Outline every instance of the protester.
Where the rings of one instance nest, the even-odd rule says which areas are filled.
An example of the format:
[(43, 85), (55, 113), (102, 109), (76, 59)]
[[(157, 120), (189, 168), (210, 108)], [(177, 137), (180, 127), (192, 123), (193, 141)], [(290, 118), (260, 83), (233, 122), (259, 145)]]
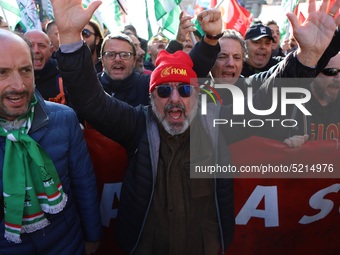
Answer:
[(53, 48), (50, 41), (48, 36), (43, 32), (39, 30), (32, 30), (25, 33), (24, 36), (26, 39), (30, 41), (32, 50), (34, 55), (33, 64), (34, 62), (34, 68), (35, 84), (37, 89), (45, 100), (46, 100), (63, 104), (68, 104), (66, 89), (65, 88), (57, 66), (57, 63), (55, 59), (51, 57), (52, 55)]
[(101, 52), (103, 67), (103, 72), (99, 75), (99, 79), (104, 89), (108, 94), (113, 96), (134, 106), (136, 106), (140, 104), (145, 105), (149, 104), (148, 89), (148, 84), (151, 76), (135, 72), (136, 54), (136, 49), (130, 37), (124, 34), (116, 34), (118, 35), (109, 34), (103, 41)]
[(104, 39), (101, 27), (100, 26), (94, 19), (91, 19), (87, 25), (86, 25), (82, 31), (82, 37), (89, 47), (92, 53), (92, 60), (98, 73), (102, 72), (103, 71), (103, 67), (102, 62), (100, 58), (100, 54), (102, 45)]
[[(117, 205), (116, 193), (120, 198), (121, 183), (127, 167), (127, 163), (126, 150), (119, 144), (102, 135), (92, 128), (92, 130), (86, 122), (85, 136), (90, 152), (97, 178), (99, 193), (103, 192), (101, 204), (101, 212), (103, 216), (103, 226), (104, 236), (101, 245), (98, 250), (98, 254), (102, 252), (122, 254), (120, 250), (117, 246), (115, 235), (113, 229), (116, 223), (116, 216), (115, 212)], [(133, 106), (149, 104), (149, 91), (150, 75), (144, 75), (134, 72), (122, 80), (118, 80), (119, 76), (119, 72), (108, 72), (104, 71), (99, 78), (105, 90), (112, 96)], [(206, 76), (220, 48), (215, 40), (203, 40), (196, 44), (190, 53), (194, 63), (193, 69), (202, 76)], [(133, 47), (136, 47), (136, 62), (139, 50), (138, 40), (133, 35), (129, 34), (132, 44), (128, 40), (125, 36), (119, 39), (125, 39), (118, 42), (117, 35), (110, 35), (107, 40), (103, 45), (103, 52), (108, 50), (113, 51), (127, 51), (134, 52)], [(128, 69), (131, 65), (133, 68), (132, 55), (130, 60), (122, 61), (118, 56), (113, 60), (108, 61), (103, 57), (104, 66), (108, 66), (108, 68), (119, 66)], [(192, 27), (183, 26), (181, 22), (179, 30), (185, 35), (188, 31), (192, 31)], [(112, 160), (115, 160), (115, 164), (111, 164)]]
[(157, 58), (159, 52), (167, 47), (169, 41), (162, 33), (158, 33), (158, 34), (154, 36), (149, 39), (148, 44), (148, 51), (149, 57), (144, 63), (144, 65), (145, 69), (153, 71), (155, 67), (156, 58)]
[(125, 26), (123, 32), (126, 34), (132, 33), (139, 41), (140, 42), (140, 46), (144, 52), (147, 52), (148, 45), (147, 47), (148, 42), (147, 40), (138, 36), (137, 31), (133, 25), (130, 24)]
[(283, 172), (276, 172), (270, 171), (263, 173), (261, 178), (254, 178), (238, 179), (234, 181), (235, 189), (235, 213), (236, 217), (235, 234), (235, 239), (226, 254), (242, 254), (247, 255), (258, 254), (269, 255), (274, 253), (279, 255), (290, 254), (340, 254), (340, 246), (337, 234), (340, 228), (339, 221), (338, 203), (340, 196), (340, 174), (334, 169), (339, 169), (340, 161), (338, 146), (339, 133), (339, 96), (340, 82), (339, 78), (340, 56), (338, 52), (310, 85), (312, 97), (304, 106), (310, 112), (311, 116), (304, 115), (298, 111), (295, 117), (299, 126), (290, 129), (293, 136), (283, 142), (293, 149), (288, 149), (274, 140), (257, 137), (252, 137), (243, 141), (233, 144), (229, 147), (234, 165), (238, 167), (247, 165), (253, 167), (261, 165), (273, 167), (284, 166), (298, 166), (302, 169)]
[(285, 55), (282, 50), (280, 42), (280, 31), (276, 21), (272, 20), (271, 20), (267, 22), (266, 26), (268, 26), (271, 30), (273, 39), (272, 46), (272, 57), (279, 56), (284, 57)]
[[(244, 79), (238, 79), (244, 77), (241, 74), (246, 53), (246, 48), (245, 43), (240, 33), (234, 30), (225, 30), (222, 37), (219, 40), (221, 50), (217, 57), (216, 61), (211, 71), (213, 77), (216, 83), (228, 84), (232, 84), (236, 85), (241, 88), (243, 92), (246, 92), (246, 88), (247, 86)], [(232, 104), (232, 97), (222, 96), (225, 104)], [(221, 90), (221, 94), (222, 93), (227, 90)]]
[(140, 42), (136, 36), (130, 32), (125, 32), (125, 34), (129, 36), (136, 50), (136, 54), (135, 71), (137, 72), (145, 74), (151, 74), (151, 71), (144, 68), (144, 64), (145, 52), (141, 47), (141, 43)]
[(284, 40), (284, 42), (282, 44), (282, 48), (284, 53), (287, 54), (291, 52), (292, 51), (296, 50), (298, 46), (295, 39), (294, 38), (291, 34), (290, 34), (288, 38)]
[(27, 43), (20, 37), (14, 33), (0, 29), (0, 70), (0, 90), (1, 96), (0, 113), (1, 159), (0, 180), (0, 202), (1, 217), (0, 222), (0, 255), (14, 254), (18, 255), (37, 254), (91, 254), (96, 248), (101, 237), (99, 205), (94, 173), (83, 136), (76, 116), (73, 110), (66, 106), (44, 101), (34, 88), (33, 56)]
[[(140, 104), (145, 105), (149, 105), (149, 89), (150, 75), (147, 75), (135, 72), (137, 50), (132, 40), (124, 34), (116, 34), (118, 35), (109, 34), (104, 40), (101, 51), (102, 61), (105, 70), (99, 75), (99, 79), (105, 91), (110, 95), (133, 106), (137, 106)], [(195, 72), (203, 77), (207, 75), (209, 71), (209, 64), (214, 62), (214, 54), (218, 52), (220, 48), (210, 44), (208, 40), (204, 40), (194, 46), (196, 47), (189, 54), (192, 59), (193, 59)], [(194, 30), (190, 24), (186, 25), (186, 21), (191, 18), (185, 17), (180, 23), (179, 29), (177, 37), (182, 37), (190, 31)], [(171, 53), (182, 49), (182, 45), (177, 40), (170, 42), (166, 50)], [(128, 56), (122, 58), (117, 56), (118, 52), (127, 53)]]
[(52, 45), (53, 49), (52, 48), (53, 53), (59, 49), (59, 43), (60, 45), (59, 38), (58, 29), (56, 25), (54, 20), (50, 20), (46, 25), (45, 29), (46, 33), (48, 36)]
[(253, 25), (249, 27), (245, 35), (246, 46), (247, 50), (247, 54), (243, 68), (242, 73), (243, 77), (248, 77), (253, 74), (269, 70), (269, 68), (275, 65), (283, 59), (282, 57), (271, 57), (272, 49), (272, 44), (274, 40), (272, 33), (269, 27), (260, 24), (258, 25)]
[[(193, 251), (198, 251), (198, 254), (203, 254), (202, 245), (197, 245), (202, 237), (200, 233), (201, 223), (203, 224), (204, 232), (207, 237), (212, 235), (214, 242), (210, 242), (207, 240), (204, 245), (208, 254), (215, 253), (222, 247), (226, 246), (230, 243), (233, 223), (232, 196), (232, 185), (230, 180), (220, 180), (218, 185), (224, 192), (224, 194), (229, 194), (220, 205), (221, 207), (220, 215), (223, 215), (221, 219), (223, 223), (221, 230), (223, 229), (223, 237), (219, 237), (216, 209), (214, 199), (214, 195), (211, 188), (213, 188), (213, 179), (205, 180), (202, 184), (207, 188), (203, 189), (203, 187), (199, 185), (200, 181), (193, 181), (193, 185), (199, 190), (193, 189), (193, 196), (198, 198), (190, 198), (189, 192), (182, 193), (186, 198), (191, 200), (193, 204), (186, 204), (191, 208), (187, 210), (194, 212), (195, 210), (198, 214), (192, 218), (192, 224), (190, 219), (184, 224), (166, 224), (165, 220), (158, 221), (157, 218), (149, 217), (149, 222), (145, 228), (153, 228), (153, 222), (155, 225), (158, 234), (154, 235), (162, 241), (160, 243), (156, 242), (154, 243), (156, 251), (152, 247), (147, 244), (149, 238), (146, 236), (147, 230), (143, 231), (145, 235), (140, 242), (139, 246), (135, 252), (136, 255), (142, 252), (149, 254), (156, 254), (179, 253), (186, 249), (190, 253)], [(135, 202), (131, 203), (128, 202), (128, 207), (122, 205), (127, 204), (126, 191), (124, 189), (125, 185), (129, 185), (129, 180), (122, 188), (119, 215), (121, 217), (118, 222), (120, 231), (119, 232), (118, 238), (123, 241), (122, 245), (129, 251), (134, 250), (133, 246), (137, 243), (137, 238), (141, 228), (141, 221), (137, 219), (143, 219), (146, 211), (146, 204), (140, 200), (140, 198), (144, 197), (148, 200), (148, 194), (139, 194), (143, 197), (136, 198)], [(190, 78), (194, 78), (196, 75), (192, 69), (192, 63), (188, 55), (180, 51), (171, 56), (165, 52), (161, 54), (164, 55), (164, 60), (170, 61), (163, 66), (167, 68), (172, 64), (176, 67), (180, 67), (187, 72), (188, 76), (178, 75), (174, 75), (172, 79), (181, 79), (178, 81), (190, 82)], [(209, 21), (210, 17), (214, 17), (216, 20), (212, 19), (210, 22), (211, 32), (213, 34), (218, 34), (221, 29), (221, 16), (216, 10), (205, 13), (205, 19)], [(142, 108), (135, 108), (141, 110), (130, 116), (141, 117), (140, 122), (136, 123), (138, 127), (131, 124), (134, 122), (131, 118), (130, 128), (132, 126), (135, 131), (139, 130), (143, 136), (146, 135), (144, 111)], [(182, 133), (186, 128), (182, 128), (180, 127), (184, 117), (184, 113), (177, 108), (177, 110), (170, 110), (172, 118), (166, 117), (170, 123), (174, 122), (179, 124), (179, 130), (174, 132)], [(160, 228), (157, 227), (159, 223), (172, 229), (173, 227), (180, 228), (188, 226), (188, 238), (184, 238), (186, 231), (179, 232), (175, 235), (170, 233), (170, 237), (164, 236), (165, 232)], [(155, 78), (150, 82), (155, 85), (150, 90), (152, 91), (155, 98), (155, 104), (163, 104), (168, 100), (161, 99), (157, 96), (155, 86), (161, 82), (164, 82), (166, 78), (163, 81), (159, 78)], [(148, 153), (145, 146), (145, 149), (140, 148), (140, 152), (136, 155), (136, 159), (140, 157), (142, 154), (147, 153), (146, 159), (145, 163), (148, 165), (146, 169), (138, 167), (137, 166), (136, 171), (144, 171), (150, 167), (151, 167)], [(180, 99), (181, 102), (185, 103), (186, 107), (189, 107), (190, 103), (190, 99), (194, 99), (197, 93), (193, 88), (192, 91), (193, 95), (191, 97)], [(162, 209), (157, 205), (155, 205), (150, 213), (154, 213), (159, 216), (167, 215), (157, 211), (156, 209)], [(180, 178), (179, 181), (186, 185), (190, 184), (191, 180), (188, 177), (184, 178)], [(129, 130), (129, 137), (132, 138), (131, 142), (136, 141), (138, 145), (141, 141), (140, 138), (133, 138)], [(159, 74), (163, 68), (163, 67), (155, 69), (156, 77), (159, 77)], [(155, 193), (155, 197), (164, 194), (159, 188)], [(172, 169), (179, 169), (175, 165), (180, 165), (181, 160), (178, 159)], [(141, 215), (131, 218), (125, 218), (131, 213)], [(170, 193), (175, 195), (177, 185), (172, 185), (169, 187), (173, 187), (173, 191)], [(141, 202), (142, 202), (142, 210), (133, 207)], [(153, 120), (150, 124), (156, 128), (155, 132), (158, 130), (156, 122)], [(175, 153), (174, 155), (182, 155), (183, 159), (188, 157), (187, 153), (179, 154)], [(168, 242), (168, 238), (172, 238), (176, 236), (179, 238), (177, 238), (169, 244)], [(206, 228), (214, 227), (215, 231), (209, 233)], [(126, 179), (130, 179), (130, 174), (132, 169), (128, 169), (127, 175)], [(124, 111), (130, 109), (135, 111), (124, 103)], [(162, 138), (168, 131), (166, 131), (161, 128)], [(130, 229), (131, 224), (137, 227), (136, 231)], [(151, 173), (148, 169), (145, 173), (151, 177)], [(181, 140), (188, 136), (188, 129), (186, 135), (179, 139)], [(128, 146), (129, 154), (131, 149), (134, 151), (136, 150)], [(121, 121), (121, 127), (125, 126), (122, 119)], [(184, 239), (188, 240), (188, 244), (183, 243)], [(163, 153), (167, 153), (164, 151), (160, 157), (165, 159)], [(155, 198), (157, 204), (162, 201)], [(179, 100), (177, 92), (175, 100)], [(150, 246), (147, 250), (142, 246)], [(206, 210), (211, 211), (211, 213), (206, 214)], [(213, 220), (215, 223), (207, 221), (209, 219)], [(151, 187), (147, 184), (147, 191)], [(220, 200), (223, 198), (218, 195), (218, 199)], [(110, 138), (115, 134), (111, 132)], [(166, 143), (162, 142), (166, 148), (167, 147)], [(171, 182), (177, 182), (174, 178)], [(175, 207), (176, 211), (179, 209), (176, 205)], [(148, 183), (151, 184), (148, 176)], [(210, 12), (214, 12), (214, 15), (210, 14)], [(93, 123), (96, 127), (96, 123), (90, 122), (91, 124)], [(130, 166), (135, 164), (130, 162)], [(197, 224), (195, 221), (202, 222)], [(58, 16), (56, 12), (56, 21)], [(129, 221), (125, 222), (124, 218)], [(217, 40), (215, 40), (215, 44), (217, 44)], [(175, 126), (174, 130), (178, 130)], [(139, 165), (139, 161), (135, 162)], [(193, 208), (201, 208), (198, 210)], [(178, 217), (183, 218), (179, 214)], [(190, 114), (189, 109), (187, 114)], [(150, 142), (144, 141), (148, 144)], [(107, 98), (111, 101), (110, 97)], [(154, 133), (151, 129), (150, 132)], [(105, 94), (101, 95), (105, 97)], [(160, 181), (156, 182), (160, 184)], [(177, 213), (173, 214), (177, 216)], [(56, 5), (55, 1), (53, 4)], [(183, 62), (183, 64), (178, 64)], [(101, 101), (98, 97), (97, 99)], [(117, 102), (113, 100), (112, 102)], [(202, 208), (207, 208), (203, 210)], [(122, 223), (124, 227), (122, 228)], [(185, 89), (191, 88), (189, 87)], [(125, 142), (121, 141), (125, 144)]]
[[(186, 54), (179, 51), (172, 55), (161, 51), (150, 84), (151, 106), (134, 108), (104, 93), (93, 69), (89, 51), (83, 44), (80, 37), (81, 30), (100, 3), (100, 1), (92, 2), (87, 9), (79, 8), (82, 4), (80, 0), (67, 1), (59, 0), (52, 0), (55, 16), (59, 29), (62, 46), (58, 54), (59, 66), (63, 76), (67, 81), (74, 105), (100, 132), (126, 146), (130, 161), (122, 188), (118, 216), (118, 236), (122, 245), (128, 252), (136, 254), (165, 254), (188, 253), (203, 254), (203, 248), (207, 249), (205, 254), (214, 254), (227, 248), (232, 238), (233, 221), (232, 198), (232, 182), (228, 179), (196, 179), (189, 178), (189, 126), (195, 127), (193, 131), (206, 131), (207, 136), (201, 134), (190, 140), (195, 142), (194, 148), (203, 150), (202, 154), (193, 154), (199, 163), (204, 157), (207, 165), (219, 163), (228, 164), (228, 156), (222, 133), (215, 143), (210, 140), (209, 131), (202, 126), (206, 118), (195, 114), (197, 106), (198, 84), (189, 79), (197, 77), (192, 68), (192, 63)], [(322, 12), (314, 12), (308, 17), (315, 22), (308, 22), (303, 26), (299, 25), (294, 14), (288, 14), (300, 47), (298, 52), (287, 57), (269, 81), (275, 81), (275, 77), (297, 73), (302, 77), (315, 77), (317, 62), (332, 38), (336, 25), (333, 19)], [(210, 20), (210, 38), (217, 38), (221, 30), (221, 16), (217, 10), (211, 10), (199, 15), (198, 20), (203, 24)], [(223, 157), (212, 158), (213, 146), (220, 146)], [(178, 74), (164, 75), (172, 67), (183, 69)], [(328, 24), (319, 28), (321, 18)], [(309, 40), (312, 38), (322, 38), (322, 40)], [(205, 141), (209, 146), (202, 146)], [(172, 174), (165, 174), (168, 170)], [(205, 229), (212, 229), (210, 233)]]
[[(294, 118), (298, 119), (298, 123), (307, 123), (304, 125), (300, 125), (292, 130), (295, 138), (287, 139), (284, 141), (291, 147), (300, 147), (308, 138), (311, 140), (325, 140), (340, 139), (340, 132), (338, 124), (340, 121), (340, 115), (338, 112), (340, 100), (339, 94), (340, 86), (340, 76), (339, 72), (340, 68), (340, 54), (338, 54), (329, 60), (328, 64), (309, 86), (312, 93), (311, 100), (305, 104), (306, 109), (311, 112), (310, 116), (300, 114)], [(304, 141), (301, 137), (305, 137)]]

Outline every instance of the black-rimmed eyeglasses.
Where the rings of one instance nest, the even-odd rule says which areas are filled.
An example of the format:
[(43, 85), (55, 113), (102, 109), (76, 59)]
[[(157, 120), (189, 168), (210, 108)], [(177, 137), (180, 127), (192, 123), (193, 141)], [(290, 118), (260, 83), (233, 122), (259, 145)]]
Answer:
[(122, 60), (126, 60), (130, 59), (133, 54), (132, 52), (124, 52), (126, 51), (119, 52), (111, 51), (107, 51), (103, 53), (103, 55), (106, 59), (110, 60), (114, 60), (118, 54), (119, 56)]
[(334, 68), (326, 68), (322, 70), (322, 73), (327, 76), (336, 76), (340, 71), (340, 69)]
[(82, 34), (83, 38), (87, 38), (86, 39), (90, 37), (93, 33), (94, 36), (96, 34), (87, 29), (83, 29), (82, 32)]

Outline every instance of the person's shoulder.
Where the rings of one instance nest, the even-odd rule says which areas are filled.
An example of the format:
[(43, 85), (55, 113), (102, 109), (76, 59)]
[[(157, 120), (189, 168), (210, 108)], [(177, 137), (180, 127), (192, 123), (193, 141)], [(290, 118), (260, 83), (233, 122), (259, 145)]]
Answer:
[(76, 115), (73, 109), (70, 107), (66, 105), (53, 102), (48, 101), (44, 100), (45, 104), (44, 106), (50, 113), (62, 116), (62, 115), (69, 116)]

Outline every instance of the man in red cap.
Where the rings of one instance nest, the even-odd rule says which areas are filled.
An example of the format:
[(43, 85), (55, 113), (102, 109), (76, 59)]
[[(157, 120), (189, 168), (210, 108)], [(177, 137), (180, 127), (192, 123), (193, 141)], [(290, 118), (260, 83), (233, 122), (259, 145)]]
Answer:
[[(106, 94), (97, 79), (91, 60), (90, 53), (81, 40), (80, 33), (101, 1), (91, 2), (87, 9), (83, 9), (81, 0), (52, 0), (55, 18), (59, 28), (61, 44), (57, 57), (61, 72), (67, 84), (72, 102), (79, 112), (99, 131), (111, 139), (120, 143), (128, 150), (129, 164), (121, 190), (117, 226), (117, 236), (122, 247), (131, 254), (215, 254), (226, 251), (232, 240), (234, 225), (233, 192), (233, 183), (231, 178), (216, 178), (215, 174), (192, 177), (192, 167), (226, 166), (230, 165), (228, 150), (224, 137), (220, 129), (211, 126), (210, 118), (225, 118), (223, 109), (219, 113), (219, 106), (215, 107), (205, 116), (198, 114), (199, 92), (196, 73), (192, 69), (193, 64), (189, 56), (182, 52), (172, 54), (161, 52), (151, 77), (150, 86), (151, 106), (132, 107)], [(294, 68), (306, 70), (302, 76), (311, 77), (316, 73), (314, 67), (331, 40), (336, 27), (335, 20), (323, 12), (313, 12), (312, 18), (314, 22), (308, 22), (300, 27), (294, 14), (288, 14), (300, 45), (299, 52), (287, 59), (285, 65), (278, 69), (276, 76), (285, 75)], [(204, 11), (198, 15), (198, 20), (207, 33), (202, 40), (218, 41), (221, 36), (221, 13), (215, 9)], [(319, 26), (321, 18), (327, 21), (327, 26)], [(323, 38), (316, 41), (311, 38)]]

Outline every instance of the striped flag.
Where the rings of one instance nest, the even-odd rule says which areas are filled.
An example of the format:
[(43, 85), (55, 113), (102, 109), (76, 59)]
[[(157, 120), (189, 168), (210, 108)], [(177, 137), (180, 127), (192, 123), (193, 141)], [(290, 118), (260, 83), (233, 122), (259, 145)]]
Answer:
[[(280, 40), (283, 41), (289, 37), (289, 32), (290, 24), (287, 17), (284, 15), (282, 20), (278, 21), (278, 23), (280, 30)], [(282, 13), (286, 14), (288, 12), (294, 12), (299, 2), (299, 0), (283, 0), (281, 3), (281, 5)]]
[[(102, 27), (103, 27), (103, 22), (99, 9), (97, 9), (94, 13), (92, 18)], [(93, 0), (82, 0), (83, 7), (86, 8), (87, 8), (90, 3)], [(105, 2), (107, 2), (106, 0)]]
[(42, 30), (38, 12), (36, 8), (36, 6), (34, 0), (17, 0), (17, 2), (21, 15), (21, 22), (25, 31), (33, 30), (35, 29)]
[(6, 21), (10, 27), (11, 30), (14, 30), (17, 24), (21, 19), (21, 15), (18, 6), (16, 2), (12, 0), (0, 0), (0, 16), (2, 16)]
[(151, 24), (149, 17), (149, 13), (148, 8), (147, 0), (145, 0), (145, 12), (147, 24), (148, 38), (147, 37), (148, 41), (153, 35)]
[(181, 11), (179, 4), (181, 3), (181, 0), (154, 0), (154, 6), (155, 16), (158, 24), (161, 28), (164, 35), (170, 39), (174, 39), (176, 37), (179, 24), (179, 18)]
[(98, 11), (103, 23), (107, 27), (111, 34), (112, 33), (116, 33), (120, 32), (123, 28), (124, 25), (125, 15), (118, 1), (116, 0), (105, 0), (107, 1), (103, 1), (102, 5), (99, 7)]
[(44, 17), (46, 17), (51, 20), (54, 20), (54, 15), (52, 5), (50, 1), (51, 0), (42, 0), (42, 7), (41, 5), (44, 15)]

